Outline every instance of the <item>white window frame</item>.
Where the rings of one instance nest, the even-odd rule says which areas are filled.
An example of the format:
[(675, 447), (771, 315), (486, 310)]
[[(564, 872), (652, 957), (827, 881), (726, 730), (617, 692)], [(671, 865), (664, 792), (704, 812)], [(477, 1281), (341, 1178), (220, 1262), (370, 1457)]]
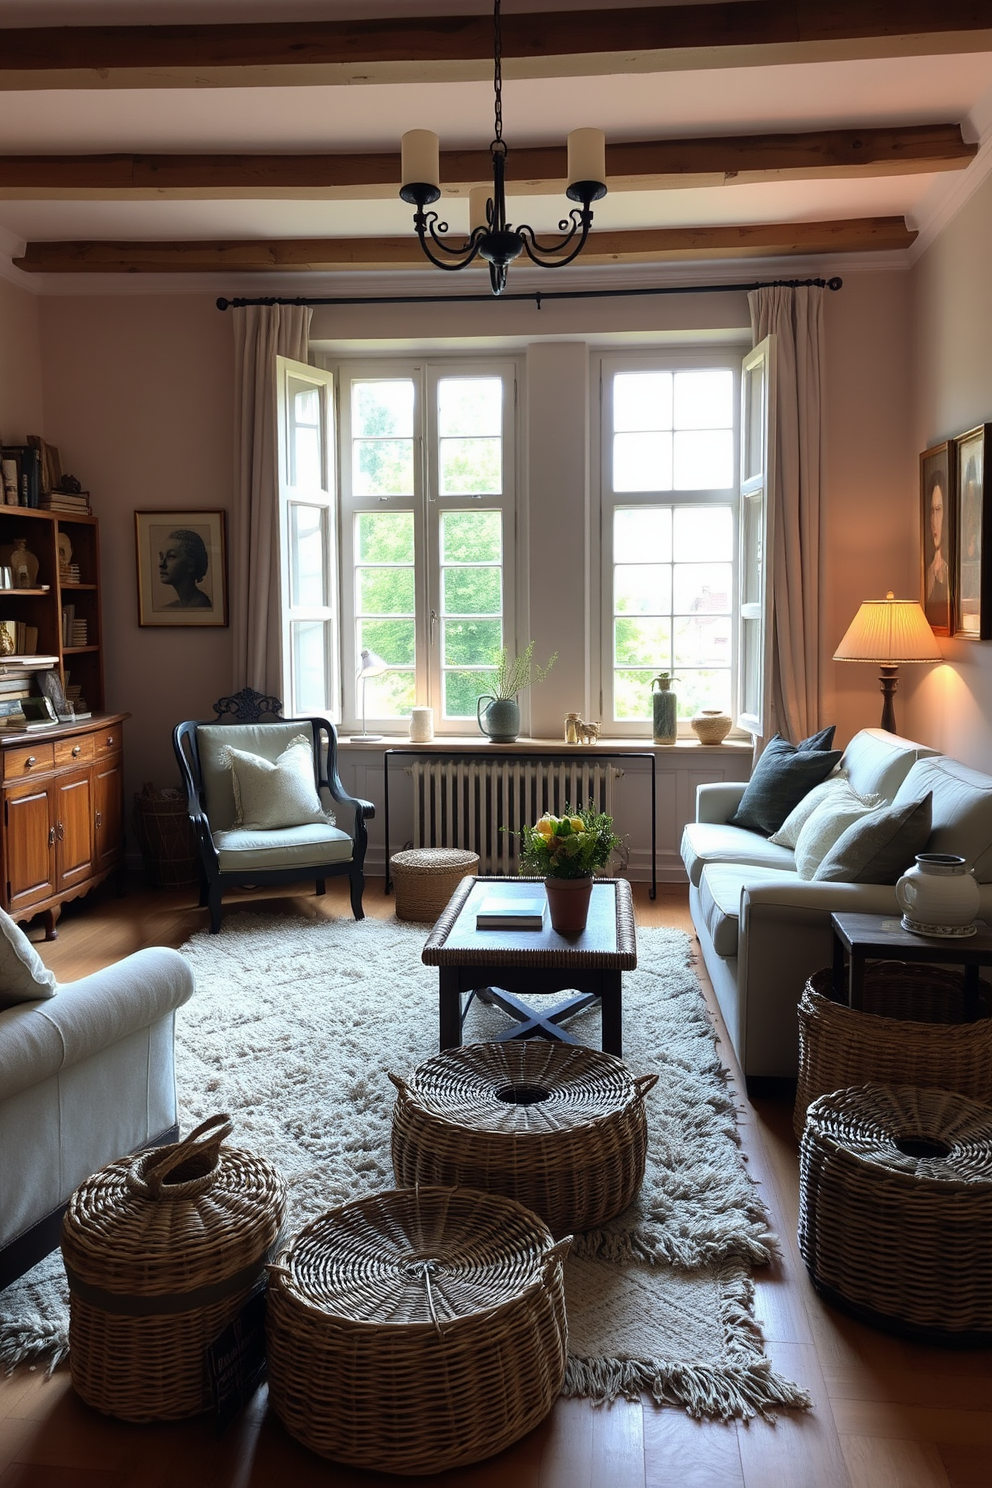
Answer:
[[(361, 701), (356, 678), (358, 666), (354, 580), (354, 517), (363, 511), (413, 511), (414, 519), (416, 703), (433, 707), (435, 734), (452, 736), (475, 735), (477, 725), (469, 718), (445, 720), (443, 713), (441, 654), (440, 517), (443, 512), (498, 510), (503, 513), (502, 598), (503, 644), (513, 649), (517, 644), (519, 492), (517, 413), (517, 387), (522, 375), (521, 358), (505, 357), (383, 358), (339, 361), (333, 368), (338, 400), (339, 518), (338, 549), (340, 554), (342, 726), (345, 730), (361, 728)], [(504, 386), (502, 430), (502, 494), (463, 497), (439, 495), (437, 383), (447, 376), (503, 377)], [(408, 378), (414, 383), (414, 494), (383, 497), (357, 495), (352, 488), (351, 451), (351, 385), (357, 380)], [(376, 717), (368, 714), (367, 729), (388, 737), (406, 737), (408, 720)]]
[[(597, 357), (598, 415), (592, 420), (594, 469), (599, 469), (600, 495), (600, 543), (601, 549), (599, 649), (600, 709), (604, 733), (613, 737), (652, 738), (651, 720), (615, 720), (613, 692), (613, 518), (616, 507), (702, 505), (731, 506), (733, 513), (733, 568), (731, 592), (735, 597), (735, 608), (731, 615), (731, 678), (732, 716), (736, 717), (738, 678), (738, 628), (736, 612), (740, 501), (740, 399), (742, 347), (733, 345), (664, 347), (642, 352), (609, 351)], [(623, 372), (671, 371), (697, 369), (729, 369), (735, 378), (732, 397), (734, 412), (733, 487), (716, 490), (616, 492), (612, 490), (612, 378)], [(678, 738), (694, 739), (687, 720), (679, 722)], [(673, 691), (678, 693), (677, 673)]]

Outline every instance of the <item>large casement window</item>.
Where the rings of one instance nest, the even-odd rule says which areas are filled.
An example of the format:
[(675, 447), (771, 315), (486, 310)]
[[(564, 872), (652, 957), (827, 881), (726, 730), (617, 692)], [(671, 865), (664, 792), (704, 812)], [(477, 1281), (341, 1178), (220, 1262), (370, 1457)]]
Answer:
[(604, 357), (601, 362), (602, 596), (602, 715), (605, 731), (636, 736), (651, 733), (651, 679), (663, 670), (673, 674), (681, 729), (701, 707), (737, 708), (737, 531), (739, 500), (740, 351)]
[(414, 704), (432, 705), (438, 732), (463, 733), (476, 715), (477, 696), (486, 692), (500, 646), (514, 644), (515, 455), (515, 368), (513, 362), (344, 364), (338, 369), (340, 449), (341, 651), (344, 726), (352, 727), (362, 714), (361, 684), (357, 680), (363, 650), (386, 665), (364, 681), (368, 726), (385, 733), (400, 731)]

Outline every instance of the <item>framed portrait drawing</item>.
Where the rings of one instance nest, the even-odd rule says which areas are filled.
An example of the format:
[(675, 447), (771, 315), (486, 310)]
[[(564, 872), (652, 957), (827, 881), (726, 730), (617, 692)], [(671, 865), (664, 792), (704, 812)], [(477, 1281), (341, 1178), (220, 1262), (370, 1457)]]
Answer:
[(953, 615), (952, 572), (951, 559), (955, 545), (954, 519), (954, 470), (951, 445), (946, 441), (923, 452), (920, 457), (922, 584), (921, 602), (927, 619), (936, 636), (952, 635)]
[(992, 633), (992, 493), (986, 485), (984, 473), (992, 428), (992, 424), (984, 424), (954, 439), (957, 493), (952, 588), (954, 596), (954, 636), (971, 639), (991, 639)]
[(228, 618), (225, 511), (221, 510), (135, 511), (139, 626), (227, 626)]

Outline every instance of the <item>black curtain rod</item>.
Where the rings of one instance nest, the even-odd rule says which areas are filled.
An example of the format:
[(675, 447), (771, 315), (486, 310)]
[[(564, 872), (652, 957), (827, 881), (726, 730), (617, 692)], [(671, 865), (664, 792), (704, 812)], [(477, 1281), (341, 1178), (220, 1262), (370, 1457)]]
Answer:
[[(566, 300), (729, 292), (743, 292), (772, 287), (818, 287), (836, 291), (842, 288), (843, 281), (839, 276), (827, 280), (821, 279), (757, 281), (745, 283), (674, 286), (621, 289), (607, 289), (505, 293), (497, 297), (503, 301), (534, 301), (539, 311), (544, 300)], [(219, 310), (252, 306), (317, 306), (427, 304), (493, 302), (493, 294), (466, 294), (462, 295), (426, 295), (347, 297), (295, 297), (217, 298), (216, 305)]]

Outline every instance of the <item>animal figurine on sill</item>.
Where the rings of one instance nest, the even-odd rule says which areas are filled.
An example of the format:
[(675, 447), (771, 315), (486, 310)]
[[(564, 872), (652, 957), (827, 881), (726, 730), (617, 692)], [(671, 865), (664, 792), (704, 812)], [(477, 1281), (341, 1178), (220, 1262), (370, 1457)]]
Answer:
[(601, 726), (600, 722), (588, 722), (578, 719), (575, 725), (577, 743), (594, 744), (599, 741)]

